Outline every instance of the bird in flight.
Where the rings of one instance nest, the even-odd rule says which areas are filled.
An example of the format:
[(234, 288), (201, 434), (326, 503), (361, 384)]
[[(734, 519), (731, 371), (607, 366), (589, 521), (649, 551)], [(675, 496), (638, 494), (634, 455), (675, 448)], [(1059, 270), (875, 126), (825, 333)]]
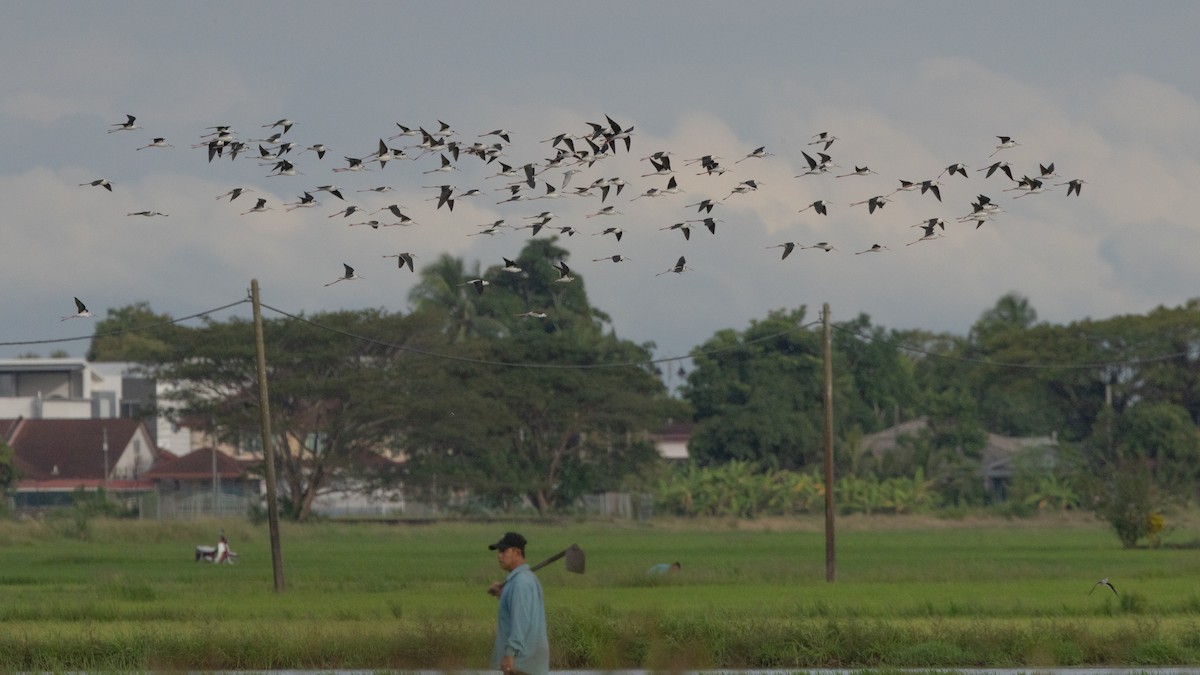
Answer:
[(809, 246), (802, 246), (801, 249), (810, 249), (815, 248), (820, 249), (826, 252), (837, 250), (836, 248), (827, 242), (819, 242)]
[(1011, 137), (1009, 136), (997, 136), (1000, 142), (996, 147), (989, 157), (993, 156), (1002, 150), (1014, 147), (1020, 144)]
[(849, 206), (854, 206), (864, 204), (864, 203), (868, 205), (869, 213), (873, 213), (877, 209), (882, 209), (885, 204), (892, 201), (885, 196), (879, 195), (862, 201), (853, 203)]
[(787, 242), (767, 247), (768, 249), (773, 248), (782, 248), (784, 249), (780, 260), (786, 259), (793, 251), (797, 246), (797, 244), (793, 242)]
[(241, 215), (246, 215), (250, 213), (262, 212), (266, 210), (272, 210), (271, 207), (266, 206), (267, 199), (263, 198), (259, 198), (256, 203), (256, 205), (247, 211), (242, 213)]
[(658, 228), (661, 230), (670, 230), (677, 229), (682, 232), (686, 240), (690, 240), (690, 230), (689, 221), (682, 222), (679, 222), (663, 228)]
[(518, 317), (529, 318), (534, 318), (543, 319), (547, 317), (546, 313), (540, 311), (530, 310), (525, 312), (514, 315)]
[(631, 259), (620, 254), (615, 254), (615, 255), (599, 258), (593, 259), (593, 261), (610, 261), (615, 263), (629, 260)]
[(153, 141), (147, 145), (136, 148), (138, 150), (149, 148), (153, 148), (174, 147), (174, 146), (166, 142), (165, 138), (161, 137), (153, 138)]
[(975, 171), (986, 171), (985, 178), (990, 178), (990, 176), (998, 170), (1002, 171), (1011, 180), (1015, 180), (1013, 177), (1011, 168), (1007, 162), (998, 161), (982, 169), (978, 169)]
[(744, 157), (734, 162), (736, 164), (747, 159), (756, 158), (762, 158), (768, 156), (773, 156), (773, 153), (765, 152), (765, 146), (760, 146), (749, 153)]
[(83, 186), (98, 186), (103, 187), (112, 193), (112, 186), (110, 181), (106, 179), (102, 178), (101, 179), (97, 179), (87, 183), (82, 183), (78, 185)]
[(560, 261), (555, 267), (559, 272), (559, 278), (553, 281), (556, 283), (568, 283), (573, 281), (576, 279), (571, 275), (569, 267), (564, 262)]
[(1057, 186), (1068, 185), (1067, 196), (1071, 196), (1072, 192), (1077, 196), (1080, 196), (1082, 185), (1087, 182), (1082, 179), (1073, 179), (1065, 183), (1056, 184)]
[(691, 272), (692, 268), (686, 266), (686, 261), (684, 256), (680, 256), (674, 266), (655, 275), (660, 277), (662, 274), (673, 273), (681, 273), (687, 270)]
[(836, 176), (838, 178), (858, 175), (859, 176), (864, 176), (872, 174), (877, 174), (877, 172), (866, 166), (859, 167), (855, 166), (853, 171), (849, 173)]
[(77, 310), (75, 314), (61, 317), (61, 320), (65, 320), (77, 318), (90, 318), (94, 316), (87, 308), (83, 302), (76, 296), (74, 300)]
[(834, 141), (838, 140), (838, 138), (827, 132), (821, 132), (814, 135), (808, 144), (809, 145), (823, 145), (822, 151), (827, 151)]
[(489, 281), (482, 279), (474, 279), (463, 283), (459, 286), (472, 285), (480, 296), (483, 292), (485, 287), (491, 284)]
[(878, 244), (874, 244), (870, 248), (854, 253), (857, 255), (867, 253), (872, 253), (885, 251), (890, 250), (888, 247)]
[(286, 133), (296, 122), (286, 118), (277, 121), (271, 124), (262, 125), (263, 128), (273, 128), (282, 126), (283, 128), (282, 133)]
[(255, 191), (251, 188), (237, 187), (222, 195), (217, 196), (215, 199), (219, 200), (229, 195), (231, 202), (243, 194)]
[(952, 176), (957, 173), (961, 175), (965, 178), (969, 177), (966, 171), (966, 165), (962, 163), (955, 163), (946, 167), (938, 176), (939, 178), (943, 175), (948, 174)]
[(117, 123), (110, 125), (109, 133), (132, 130), (141, 129), (142, 127), (135, 125), (136, 116), (131, 115), (126, 115), (127, 119), (124, 123)]
[(144, 211), (132, 212), (127, 214), (127, 216), (143, 216), (147, 217), (162, 216), (166, 217), (168, 214), (161, 212), (157, 211), (143, 210)]
[(836, 166), (832, 162), (832, 158), (828, 155), (824, 153), (818, 153), (820, 160), (819, 162), (802, 150), (801, 153), (809, 167), (804, 173), (796, 176), (798, 178), (807, 175), (814, 175), (828, 173), (830, 168)]
[(821, 215), (828, 215), (828, 202), (825, 200), (817, 200), (798, 212), (803, 212), (811, 208)]
[(1106, 578), (1102, 578), (1094, 584), (1089, 593), (1090, 596), (1094, 592), (1097, 587), (1102, 586), (1107, 586), (1119, 599), (1119, 595), (1113, 584)]
[(384, 255), (384, 258), (394, 257), (398, 259), (398, 265), (401, 270), (407, 265), (410, 271), (414, 271), (414, 258), (418, 256), (409, 252), (401, 252), (403, 253)]
[(347, 264), (343, 263), (344, 269), (344, 274), (333, 281), (325, 284), (326, 287), (342, 281), (353, 280), (360, 280), (364, 278), (355, 273), (353, 268)]

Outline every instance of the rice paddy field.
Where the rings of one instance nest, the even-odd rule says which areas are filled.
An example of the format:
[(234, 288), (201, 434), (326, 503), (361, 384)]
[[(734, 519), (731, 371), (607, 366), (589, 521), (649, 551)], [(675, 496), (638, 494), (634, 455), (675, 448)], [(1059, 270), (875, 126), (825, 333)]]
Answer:
[[(577, 543), (586, 551), (586, 573), (569, 574), (560, 561), (539, 572), (546, 594), (554, 669), (675, 671), (696, 669), (927, 668), (1088, 666), (1185, 666), (1200, 663), (1200, 514), (1172, 514), (1160, 547), (1124, 550), (1109, 527), (1087, 514), (1060, 514), (1033, 519), (897, 517), (840, 518), (836, 528), (836, 582), (826, 582), (823, 520), (598, 522), (588, 521), (403, 524), (285, 524), (281, 533), (286, 592), (275, 593), (267, 527), (241, 520), (176, 523), (104, 520), (0, 521), (0, 670), (45, 671), (72, 670), (487, 669), (497, 602), (484, 591), (503, 575), (487, 545), (512, 528), (528, 536), (531, 563)], [(235, 566), (194, 562), (194, 546), (213, 543), (223, 531), (241, 557)], [(681, 561), (681, 572), (656, 579), (645, 574), (651, 564)], [(1120, 594), (1094, 584), (1107, 577)]]

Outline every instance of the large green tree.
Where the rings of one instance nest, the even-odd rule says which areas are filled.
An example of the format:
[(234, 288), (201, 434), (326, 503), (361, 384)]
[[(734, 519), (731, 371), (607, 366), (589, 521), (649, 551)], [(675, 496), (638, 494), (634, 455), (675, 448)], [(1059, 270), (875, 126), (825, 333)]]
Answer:
[[(351, 481), (363, 486), (390, 465), (372, 460), (393, 447), (411, 420), (403, 407), (395, 405), (393, 393), (405, 385), (401, 361), (412, 357), (405, 349), (425, 347), (421, 339), (434, 333), (432, 327), (421, 324), (421, 319), (389, 314), (376, 310), (335, 312), (263, 321), (273, 440), (286, 513), (297, 520), (307, 520), (317, 495)], [(260, 412), (253, 324), (235, 318), (225, 323), (209, 322), (203, 327), (177, 333), (170, 353), (152, 364), (158, 378), (174, 383), (174, 393), (168, 397), (175, 406), (163, 411), (211, 431), (218, 439), (261, 450)]]
[(581, 493), (615, 488), (657, 458), (648, 434), (661, 425), (670, 404), (663, 386), (653, 373), (649, 348), (617, 338), (606, 315), (589, 305), (581, 278), (563, 284), (554, 265), (569, 255), (550, 239), (530, 239), (515, 261), (522, 271), (505, 271), (502, 265), (489, 266), (479, 277), (489, 282), (482, 294), (465, 285), (471, 302), (471, 325), (489, 325), (489, 331), (462, 331), (463, 294), (451, 292), (446, 273), (458, 265), (444, 258), (424, 270), (412, 298), (417, 314), (442, 327), (446, 343), (443, 357), (419, 363), (414, 374), (430, 385), (405, 401), (416, 420), (404, 440), (410, 486), (420, 486), (433, 496), (467, 492), (488, 506), (512, 506), (527, 502), (542, 513), (570, 505)]

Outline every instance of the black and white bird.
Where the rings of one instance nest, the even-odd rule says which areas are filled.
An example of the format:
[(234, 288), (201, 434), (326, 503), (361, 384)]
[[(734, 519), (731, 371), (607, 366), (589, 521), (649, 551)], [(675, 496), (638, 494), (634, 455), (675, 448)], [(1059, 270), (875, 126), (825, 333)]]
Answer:
[(1089, 596), (1095, 591), (1097, 587), (1104, 586), (1108, 588), (1119, 598), (1119, 594), (1116, 589), (1114, 585), (1106, 578), (1102, 578), (1094, 584), (1089, 592)]
[(569, 267), (562, 260), (555, 266), (559, 273), (559, 278), (555, 279), (553, 283), (569, 283), (575, 280), (575, 277), (571, 275)]
[(398, 259), (398, 265), (401, 270), (406, 266), (410, 269), (410, 272), (414, 271), (414, 258), (418, 256), (409, 252), (401, 252), (403, 253), (384, 255), (384, 258), (394, 257)]
[(509, 258), (501, 257), (504, 262), (504, 267), (501, 268), (501, 271), (514, 274), (519, 274), (523, 272), (523, 270), (517, 262)]
[(621, 254), (615, 254), (610, 256), (593, 259), (594, 262), (605, 261), (610, 261), (616, 263), (630, 260), (631, 259)]
[(229, 197), (231, 202), (243, 194), (255, 191), (251, 188), (241, 187), (237, 187), (222, 195), (215, 197), (215, 199), (220, 200), (227, 196)]
[(780, 260), (786, 259), (795, 249), (798, 244), (794, 242), (786, 242), (784, 243), (767, 247), (768, 249), (773, 248), (783, 248), (783, 252)]
[(344, 269), (344, 274), (331, 282), (325, 284), (326, 287), (342, 281), (355, 280), (360, 280), (364, 278), (358, 275), (357, 275), (352, 267), (347, 264), (343, 263)]
[(684, 208), (689, 208), (693, 206), (697, 206), (697, 212), (705, 211), (711, 213), (715, 205), (712, 199), (705, 199), (701, 201), (693, 204), (686, 205)]
[(660, 277), (662, 274), (673, 273), (681, 273), (685, 271), (692, 271), (692, 268), (686, 266), (686, 260), (684, 256), (680, 256), (674, 266), (655, 275)]
[(544, 319), (548, 316), (545, 312), (533, 310), (528, 311), (516, 314), (515, 316), (525, 318), (533, 318)]
[(868, 253), (873, 253), (891, 250), (887, 247), (879, 244), (874, 244), (869, 248), (855, 253), (856, 255)]
[(824, 153), (818, 153), (819, 161), (815, 159), (802, 150), (801, 153), (809, 168), (802, 174), (795, 176), (797, 178), (807, 175), (815, 175), (828, 173), (831, 168), (835, 167), (830, 156)]
[(112, 192), (112, 184), (108, 179), (100, 178), (87, 183), (82, 183), (78, 185), (83, 186), (96, 186), (103, 187), (108, 191)]
[(142, 127), (136, 125), (135, 123), (136, 117), (132, 115), (126, 115), (127, 119), (124, 123), (115, 123), (110, 126), (108, 133), (141, 129)]
[(812, 249), (814, 248), (822, 250), (826, 252), (837, 250), (835, 247), (827, 242), (817, 242), (816, 244), (800, 247), (803, 249)]
[(291, 211), (300, 208), (311, 208), (319, 205), (314, 196), (310, 193), (306, 191), (299, 197), (297, 202), (286, 204), (287, 208), (285, 210), (290, 212)]
[(955, 163), (946, 167), (938, 176), (939, 178), (943, 175), (949, 174), (952, 177), (957, 173), (966, 178), (969, 176), (966, 172), (967, 166), (962, 163)]
[(986, 167), (975, 171), (986, 171), (985, 178), (990, 178), (997, 170), (1001, 171), (1011, 180), (1015, 180), (1013, 176), (1011, 168), (1007, 162), (1002, 161), (998, 161)]
[(646, 177), (656, 175), (667, 175), (673, 173), (673, 170), (670, 165), (670, 157), (664, 155), (657, 159), (652, 156), (649, 160), (654, 168), (653, 172), (647, 174), (643, 174), (642, 177)]
[(286, 133), (296, 122), (286, 118), (283, 118), (271, 124), (262, 125), (263, 128), (268, 128), (283, 127), (282, 133)]
[(250, 213), (256, 213), (263, 212), (267, 210), (272, 210), (270, 206), (266, 206), (267, 200), (264, 198), (259, 198), (256, 203), (256, 205), (247, 211), (242, 213), (241, 215), (246, 215)]
[(749, 153), (744, 157), (734, 162), (736, 164), (747, 159), (758, 158), (762, 158), (768, 156), (773, 156), (773, 153), (765, 152), (765, 146), (760, 146)]
[(589, 218), (599, 216), (624, 215), (615, 209), (612, 205), (604, 207), (595, 213), (589, 214), (584, 217)]
[(136, 148), (136, 150), (151, 148), (159, 148), (174, 147), (174, 146), (166, 142), (166, 139), (162, 137), (153, 138), (153, 141), (147, 145)]
[(875, 210), (882, 209), (885, 204), (890, 202), (891, 200), (882, 195), (877, 195), (865, 200), (850, 204), (850, 206), (855, 206), (863, 204), (867, 204), (868, 206), (869, 213), (874, 213)]
[(849, 173), (836, 176), (837, 178), (853, 176), (864, 176), (878, 173), (866, 166), (858, 167), (860, 166), (855, 166), (853, 171)]
[(161, 216), (165, 217), (169, 215), (158, 211), (144, 210), (142, 211), (127, 213), (127, 216), (139, 216), (150, 217)]
[[(351, 205), (339, 211), (332, 214), (327, 218), (333, 218), (337, 216), (348, 217), (354, 213), (363, 212), (362, 208), (356, 205)], [(266, 200), (260, 200), (261, 203)]]
[(61, 320), (65, 320), (77, 318), (92, 318), (93, 314), (89, 311), (83, 302), (76, 296), (74, 300), (76, 307), (76, 313), (74, 314), (61, 317)]
[(1086, 183), (1086, 181), (1082, 179), (1073, 179), (1064, 183), (1054, 184), (1060, 186), (1064, 185), (1068, 186), (1067, 196), (1070, 196), (1073, 192), (1076, 196), (1080, 196), (1082, 185)]
[(989, 157), (993, 156), (1002, 150), (1011, 148), (1021, 144), (1019, 143), (1009, 136), (997, 136), (1000, 142), (996, 147)]
[(469, 285), (473, 286), (478, 294), (482, 294), (486, 286), (490, 285), (489, 281), (479, 278), (471, 280), (458, 285), (463, 286)]
[(828, 208), (829, 202), (825, 200), (817, 200), (804, 208), (799, 210), (799, 212), (803, 212), (811, 208), (815, 210), (820, 215), (828, 215)]
[(821, 132), (814, 135), (808, 144), (809, 145), (823, 145), (822, 151), (827, 151), (834, 141), (838, 140), (837, 137), (827, 132)]
[(340, 199), (344, 200), (344, 197), (341, 192), (341, 187), (334, 185), (324, 185), (314, 188), (314, 191), (324, 191)]

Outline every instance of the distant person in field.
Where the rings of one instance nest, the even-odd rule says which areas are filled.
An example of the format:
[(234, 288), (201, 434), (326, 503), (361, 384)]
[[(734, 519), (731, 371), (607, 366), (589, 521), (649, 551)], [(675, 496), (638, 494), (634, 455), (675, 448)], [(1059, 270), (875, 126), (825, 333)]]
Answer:
[(497, 668), (505, 675), (549, 675), (549, 647), (542, 589), (539, 581), (525, 560), (526, 539), (517, 532), (508, 532), (496, 543), (489, 545), (489, 549), (496, 551), (499, 566), (509, 574), (503, 582), (493, 582), (488, 592), (499, 597), (497, 627), (490, 667)]
[(666, 576), (680, 571), (682, 566), (680, 562), (677, 561), (672, 563), (662, 563), (656, 564), (649, 568), (646, 574), (650, 577)]
[(225, 535), (222, 533), (216, 548), (215, 555), (215, 563), (231, 562), (230, 558), (231, 552), (228, 541)]

